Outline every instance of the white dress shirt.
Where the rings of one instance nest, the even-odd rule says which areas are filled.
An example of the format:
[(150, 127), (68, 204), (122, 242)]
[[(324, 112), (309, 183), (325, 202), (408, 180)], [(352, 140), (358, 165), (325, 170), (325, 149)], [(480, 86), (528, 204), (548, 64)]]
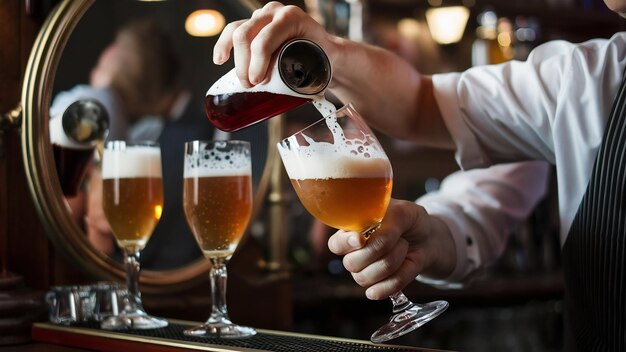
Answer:
[(455, 288), (460, 281), (472, 272), (494, 262), (504, 251), (509, 235), (521, 226), (538, 203), (547, 193), (551, 165), (543, 161), (527, 161), (522, 162), (494, 165), (489, 168), (455, 172), (444, 179), (438, 189), (419, 198), (416, 202), (425, 208), (430, 215), (436, 216), (445, 222), (451, 231), (457, 250), (457, 264), (455, 270), (447, 279), (438, 281), (418, 276), (418, 280), (441, 287)]
[[(446, 124), (457, 147), (456, 159), (463, 169), (488, 166), (496, 163), (530, 159), (547, 161), (556, 165), (561, 229), (561, 243), (564, 243), (588, 183), (590, 175), (603, 135), (614, 97), (621, 83), (626, 65), (626, 33), (618, 33), (609, 39), (599, 39), (577, 44), (560, 41), (546, 43), (533, 50), (525, 62), (513, 61), (498, 65), (474, 67), (462, 73), (439, 74), (433, 76), (435, 96)], [(456, 217), (456, 226), (448, 219), (449, 226), (462, 232), (470, 228), (467, 224), (472, 221), (465, 217)], [(463, 271), (458, 266), (468, 264), (468, 254), (458, 253), (462, 260), (457, 262), (456, 276)], [(522, 185), (530, 192), (536, 192), (532, 187), (544, 185), (542, 181), (534, 185)], [(486, 256), (492, 248), (485, 247), (481, 255)], [(483, 173), (481, 177), (496, 178)], [(486, 214), (489, 223), (495, 221)], [(479, 208), (468, 211), (482, 212)], [(494, 211), (493, 216), (501, 216)], [(455, 236), (464, 237), (462, 233)]]

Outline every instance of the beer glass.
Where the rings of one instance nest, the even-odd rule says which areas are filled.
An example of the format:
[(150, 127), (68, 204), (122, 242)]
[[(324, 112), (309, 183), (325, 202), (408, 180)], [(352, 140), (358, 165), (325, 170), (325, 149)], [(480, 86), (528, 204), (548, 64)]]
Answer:
[(140, 268), (139, 258), (140, 252), (145, 246), (161, 216), (163, 204), (163, 194), (160, 145), (150, 142), (132, 144), (121, 141), (109, 141), (105, 146), (102, 163), (103, 195), (103, 208), (117, 243), (123, 251), (128, 295), (124, 302), (124, 306), (117, 316), (109, 317), (102, 322), (101, 327), (108, 330), (123, 329), (148, 329), (164, 327), (169, 324), (166, 320), (148, 315), (143, 308), (138, 283)]
[[(342, 230), (361, 232), (366, 239), (377, 230), (382, 221), (391, 197), (392, 185), (392, 168), (387, 156), (375, 136), (351, 104), (346, 106), (278, 143), (278, 148), (284, 165), (294, 188), (303, 205), (315, 218), (329, 226)], [(377, 330), (371, 337), (372, 342), (383, 342), (403, 335), (414, 330), (437, 316), (447, 308), (448, 303), (444, 301), (437, 301), (421, 305), (412, 303), (401, 291), (390, 296), (393, 306), (393, 314), (390, 321)]]
[(246, 229), (252, 213), (252, 190), (250, 145), (247, 141), (230, 141), (192, 141), (185, 144), (184, 178), (183, 183), (183, 207), (188, 224), (203, 254), (212, 264), (210, 274), (212, 297), (212, 310), (209, 318), (204, 324), (187, 329), (183, 332), (188, 336), (236, 338), (255, 335), (256, 331), (252, 328), (235, 324), (229, 319), (226, 301), (227, 265)]

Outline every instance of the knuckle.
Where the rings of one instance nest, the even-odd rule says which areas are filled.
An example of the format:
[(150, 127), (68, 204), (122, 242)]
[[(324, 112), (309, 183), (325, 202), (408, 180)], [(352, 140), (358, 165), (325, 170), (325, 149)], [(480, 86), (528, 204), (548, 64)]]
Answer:
[(370, 285), (369, 281), (366, 276), (360, 273), (352, 273), (353, 280), (360, 286), (363, 287), (369, 287)]
[(373, 236), (369, 238), (368, 244), (371, 250), (376, 253), (382, 253), (386, 252), (389, 248), (389, 243), (385, 239), (386, 236)]
[(303, 12), (299, 7), (292, 5), (288, 5), (283, 7), (277, 11), (275, 17), (280, 20), (290, 20), (299, 18), (302, 14)]
[(223, 32), (232, 32), (241, 25), (240, 21), (235, 21), (237, 22), (231, 22), (226, 25), (223, 30)]
[(389, 278), (387, 285), (387, 290), (391, 293), (396, 292), (402, 290), (404, 286), (402, 278), (398, 275), (394, 275), (393, 277)]
[(345, 255), (343, 259), (343, 264), (345, 269), (350, 272), (353, 273), (360, 271), (355, 262), (355, 261), (352, 256), (348, 255)]
[(240, 26), (234, 30), (233, 35), (233, 42), (237, 44), (247, 44), (250, 40), (251, 36), (251, 32), (248, 27), (249, 26), (243, 25)]
[(270, 54), (267, 41), (263, 40), (260, 39), (262, 38), (258, 38), (258, 39), (253, 41), (251, 44), (251, 51), (252, 51), (256, 54), (263, 55)]
[(379, 263), (380, 269), (381, 271), (386, 272), (393, 271), (395, 268), (397, 261), (395, 256), (389, 256), (382, 258)]
[(277, 1), (271, 1), (262, 7), (266, 10), (271, 10), (283, 7), (285, 6), (281, 3)]

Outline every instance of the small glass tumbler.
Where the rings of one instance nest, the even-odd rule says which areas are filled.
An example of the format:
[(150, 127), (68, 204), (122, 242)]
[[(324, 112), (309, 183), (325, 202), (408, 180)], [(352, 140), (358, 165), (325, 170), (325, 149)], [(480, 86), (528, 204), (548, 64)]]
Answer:
[(76, 323), (86, 322), (92, 319), (94, 310), (95, 297), (93, 292), (91, 286), (55, 286), (50, 289), (46, 295), (46, 299), (49, 309), (49, 321), (55, 324), (59, 324), (68, 325)]
[(124, 306), (124, 300), (127, 295), (127, 290), (116, 283), (112, 282), (99, 282), (92, 287), (93, 294), (95, 299), (94, 306), (93, 319), (96, 321), (101, 321), (112, 316), (117, 316)]

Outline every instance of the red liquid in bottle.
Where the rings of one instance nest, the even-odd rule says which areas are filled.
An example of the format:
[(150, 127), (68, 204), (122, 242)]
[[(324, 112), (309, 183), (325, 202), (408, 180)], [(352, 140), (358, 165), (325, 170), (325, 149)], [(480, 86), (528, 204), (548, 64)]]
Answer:
[(288, 111), (300, 106), (312, 100), (305, 98), (266, 92), (243, 92), (239, 93), (214, 95), (207, 95), (205, 99), (205, 111), (208, 118), (214, 126), (224, 131), (232, 132)]

